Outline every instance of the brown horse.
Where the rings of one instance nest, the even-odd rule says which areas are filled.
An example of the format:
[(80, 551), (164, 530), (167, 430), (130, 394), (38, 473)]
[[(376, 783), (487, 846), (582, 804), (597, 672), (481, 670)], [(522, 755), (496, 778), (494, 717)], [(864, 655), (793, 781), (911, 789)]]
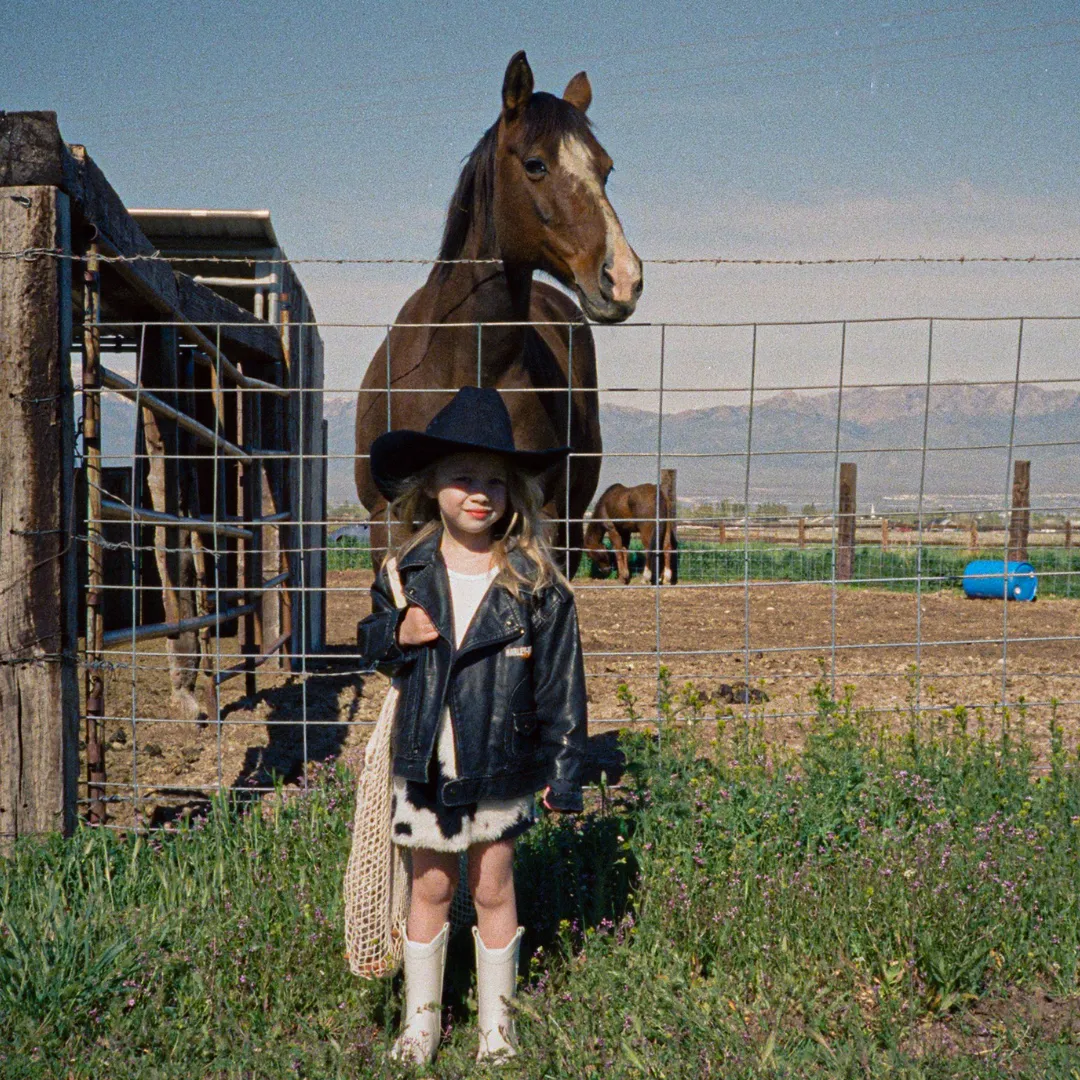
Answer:
[(602, 543), (605, 533), (612, 544), (619, 581), (627, 585), (630, 581), (629, 552), (631, 533), (639, 533), (646, 557), (643, 581), (650, 585), (655, 573), (664, 584), (674, 584), (677, 541), (674, 522), (668, 500), (655, 484), (645, 483), (629, 488), (617, 483), (607, 488), (594, 506), (590, 523), (585, 531), (584, 544), (597, 573), (605, 576), (611, 571), (612, 555)]
[[(372, 482), (366, 452), (375, 437), (388, 429), (422, 429), (462, 384), (492, 386), (504, 392), (518, 447), (531, 450), (569, 443), (577, 456), (545, 477), (546, 514), (570, 524), (559, 529), (555, 544), (566, 549), (566, 570), (572, 575), (580, 556), (581, 520), (597, 485), (601, 450), (594, 341), (581, 309), (596, 322), (617, 323), (632, 315), (642, 288), (641, 262), (627, 242), (604, 188), (613, 162), (594, 136), (585, 113), (591, 101), (591, 87), (584, 71), (571, 79), (562, 98), (533, 91), (533, 76), (523, 51), (512, 57), (504, 77), (501, 114), (468, 157), (450, 204), (439, 259), (423, 287), (409, 298), (370, 364), (359, 394), (356, 425), (356, 481), (358, 496), (372, 516), (372, 550), (377, 566), (390, 538), (384, 500)], [(575, 292), (582, 307), (551, 285), (532, 282), (535, 269), (546, 272)]]

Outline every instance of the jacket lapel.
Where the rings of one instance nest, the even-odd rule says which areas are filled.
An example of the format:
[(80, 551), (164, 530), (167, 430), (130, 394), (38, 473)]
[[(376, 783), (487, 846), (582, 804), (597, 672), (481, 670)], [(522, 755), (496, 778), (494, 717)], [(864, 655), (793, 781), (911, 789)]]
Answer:
[[(417, 604), (428, 614), (439, 633), (453, 648), (454, 630), (448, 574), (440, 549), (441, 528), (418, 544), (398, 561), (407, 601)], [(501, 641), (514, 639), (524, 632), (518, 603), (507, 590), (493, 584), (486, 592), (462, 642), (458, 655)], [(521, 571), (527, 569), (527, 560), (514, 550), (509, 557)]]
[(509, 640), (519, 636), (523, 630), (517, 602), (507, 590), (493, 583), (486, 592), (462, 642), (458, 655), (504, 640)]
[(452, 647), (454, 642), (453, 625), (448, 582), (445, 565), (439, 550), (441, 531), (436, 531), (432, 536), (427, 538), (407, 553), (399, 562), (406, 599), (419, 606), (426, 612), (440, 634)]

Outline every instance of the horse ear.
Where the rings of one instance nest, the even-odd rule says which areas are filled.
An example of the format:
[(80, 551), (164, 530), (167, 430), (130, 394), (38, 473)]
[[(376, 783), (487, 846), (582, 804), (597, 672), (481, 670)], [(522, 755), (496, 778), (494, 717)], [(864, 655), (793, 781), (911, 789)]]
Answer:
[(572, 77), (563, 94), (563, 99), (583, 113), (587, 111), (592, 99), (592, 92), (590, 83), (586, 72), (582, 71)]
[(526, 106), (533, 92), (534, 82), (533, 75), (523, 49), (514, 54), (509, 63), (505, 73), (502, 94), (504, 113), (514, 115)]

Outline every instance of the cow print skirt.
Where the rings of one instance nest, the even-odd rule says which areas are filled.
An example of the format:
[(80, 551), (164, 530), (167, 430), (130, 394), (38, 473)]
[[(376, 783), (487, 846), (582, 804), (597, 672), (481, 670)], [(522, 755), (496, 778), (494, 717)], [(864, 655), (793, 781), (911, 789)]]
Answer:
[(476, 844), (512, 839), (523, 833), (536, 822), (535, 800), (532, 795), (505, 800), (487, 800), (461, 806), (446, 806), (442, 800), (442, 790), (445, 783), (457, 776), (456, 759), (449, 709), (444, 709), (438, 741), (428, 781), (420, 782), (394, 777), (391, 809), (393, 842), (399, 846), (447, 852), (461, 852)]

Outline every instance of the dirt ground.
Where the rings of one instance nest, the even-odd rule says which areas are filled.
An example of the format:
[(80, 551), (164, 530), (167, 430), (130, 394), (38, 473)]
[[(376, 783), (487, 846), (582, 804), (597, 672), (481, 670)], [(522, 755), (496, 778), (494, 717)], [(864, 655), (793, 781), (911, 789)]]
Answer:
[[(668, 667), (678, 710), (685, 712), (688, 682), (710, 718), (728, 709), (756, 720), (772, 743), (797, 745), (810, 710), (810, 687), (822, 676), (840, 692), (851, 684), (856, 705), (881, 711), (889, 724), (906, 725), (911, 704), (938, 711), (954, 705), (981, 706), (991, 730), (999, 723), (994, 707), (1003, 698), (1027, 701), (1026, 724), (1037, 745), (1046, 748), (1053, 698), (1067, 703), (1078, 700), (1080, 599), (1044, 599), (1030, 605), (968, 600), (956, 592), (912, 594), (804, 583), (752, 585), (747, 598), (741, 583), (719, 586), (686, 584), (654, 590), (635, 583), (627, 588), (614, 582), (579, 583), (576, 589), (588, 678), (591, 733), (603, 733), (626, 724), (629, 710), (616, 694), (622, 683), (637, 697), (636, 712), (654, 719), (658, 664)], [(258, 669), (256, 697), (245, 698), (242, 676), (222, 686), (219, 717), (202, 724), (172, 720), (164, 641), (140, 645), (133, 679), (130, 650), (109, 657), (120, 665), (106, 679), (106, 760), (111, 819), (121, 823), (132, 821), (132, 785), (137, 781), (142, 821), (154, 824), (204, 803), (205, 792), (218, 786), (264, 788), (275, 773), (294, 783), (302, 777), (304, 763), (357, 754), (379, 709), (385, 684), (380, 676), (361, 677), (354, 648), (356, 621), (368, 612), (369, 571), (341, 571), (328, 575), (326, 654), (306, 660), (306, 674)], [(1071, 748), (1080, 736), (1080, 705), (1066, 704), (1056, 709)], [(220, 666), (224, 669), (238, 660), (235, 640), (222, 638)]]

